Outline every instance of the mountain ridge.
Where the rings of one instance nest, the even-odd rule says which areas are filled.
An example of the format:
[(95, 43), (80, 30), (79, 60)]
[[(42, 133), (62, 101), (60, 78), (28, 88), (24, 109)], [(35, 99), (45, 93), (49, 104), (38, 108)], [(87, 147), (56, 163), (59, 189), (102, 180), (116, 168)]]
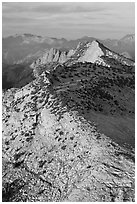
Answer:
[[(29, 62), (28, 62), (26, 57), (25, 60), (26, 58), (25, 64), (18, 60), (18, 63), (14, 65), (7, 65), (3, 63), (3, 67), (2, 71), (3, 75), (3, 88), (10, 88), (13, 86), (18, 86), (23, 85), (33, 79), (33, 74), (36, 75), (40, 72), (45, 69), (48, 71), (55, 65), (55, 68), (59, 64), (65, 64), (67, 65), (77, 63), (77, 61), (86, 62), (90, 62), (98, 64), (102, 64), (104, 66), (116, 66), (114, 67), (128, 65), (134, 67), (134, 61), (123, 56), (111, 50), (105, 46), (99, 41), (95, 40), (91, 42), (86, 41), (82, 42), (79, 42), (76, 48), (77, 49), (72, 49), (68, 50), (55, 48), (48, 49), (41, 52), (38, 52), (37, 55), (33, 55), (36, 57), (36, 61), (35, 59)], [(101, 54), (98, 53), (101, 52)]]
[[(25, 35), (15, 35), (14, 37), (10, 36), (8, 38), (4, 38), (2, 39), (3, 55), (3, 62), (12, 64), (17, 63), (17, 62), (22, 60), (23, 63), (28, 55), (30, 55), (30, 56), (27, 61), (31, 60), (31, 54), (34, 55), (39, 51), (43, 52), (44, 49), (49, 49), (53, 47), (58, 49), (63, 48), (67, 49), (67, 50), (71, 49), (75, 49), (78, 43), (78, 42), (91, 41), (91, 42), (97, 38), (91, 37), (85, 37), (75, 40), (67, 40), (64, 38), (59, 39), (47, 37), (43, 37), (35, 35), (27, 34), (23, 34)], [(121, 40), (98, 40), (113, 50), (120, 53), (127, 51), (134, 61), (135, 57), (134, 51), (135, 53), (134, 43), (128, 43), (128, 44)], [(37, 57), (36, 55), (35, 60)], [(11, 51), (14, 50), (14, 52)]]
[(3, 201), (12, 202), (31, 202), (42, 201), (46, 202), (53, 201), (67, 202), (84, 201), (92, 202), (99, 201), (134, 201), (134, 151), (123, 148), (108, 137), (97, 130), (94, 124), (89, 122), (75, 110), (69, 110), (67, 106), (60, 97), (59, 93), (53, 90), (50, 81), (44, 72), (39, 77), (20, 89), (10, 89), (3, 94), (3, 169)]
[(48, 63), (57, 62), (62, 64), (65, 63), (75, 63), (75, 61), (88, 62), (102, 64), (105, 66), (110, 66), (110, 64), (104, 61), (101, 57), (103, 56), (115, 59), (121, 63), (124, 64), (131, 66), (134, 66), (134, 61), (125, 57), (122, 55), (115, 53), (117, 52), (112, 51), (97, 40), (95, 40), (91, 42), (86, 41), (84, 42), (79, 42), (79, 43), (76, 48), (76, 49), (63, 52), (62, 52), (58, 49), (52, 48), (48, 51), (41, 57), (31, 64), (31, 68), (42, 66), (43, 66)]
[(62, 50), (55, 48), (48, 50), (30, 66), (30, 63), (23, 65), (18, 64), (7, 67), (3, 70), (3, 79), (9, 83), (12, 82), (2, 93), (2, 172), (3, 177), (2, 192), (2, 196), (3, 202), (126, 202), (135, 202), (135, 123), (135, 70), (134, 61), (126, 58), (114, 52), (98, 41), (89, 42), (85, 41), (79, 43), (76, 48), (70, 51)]

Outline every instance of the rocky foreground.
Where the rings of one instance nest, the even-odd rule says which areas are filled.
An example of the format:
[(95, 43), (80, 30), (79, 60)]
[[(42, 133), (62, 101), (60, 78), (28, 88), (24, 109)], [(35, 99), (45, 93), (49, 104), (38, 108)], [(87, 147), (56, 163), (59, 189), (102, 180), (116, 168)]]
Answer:
[(99, 201), (117, 201), (121, 202), (126, 201), (134, 201), (134, 152), (123, 148), (103, 134), (100, 134), (94, 125), (86, 120), (76, 111), (67, 109), (67, 107), (62, 105), (62, 101), (58, 98), (58, 92), (52, 90), (50, 82), (43, 72), (37, 79), (20, 89), (11, 88), (3, 94), (3, 169), (3, 201), (17, 202), (22, 201), (62, 201), (73, 202), (77, 201), (82, 202), (86, 201), (90, 202)]

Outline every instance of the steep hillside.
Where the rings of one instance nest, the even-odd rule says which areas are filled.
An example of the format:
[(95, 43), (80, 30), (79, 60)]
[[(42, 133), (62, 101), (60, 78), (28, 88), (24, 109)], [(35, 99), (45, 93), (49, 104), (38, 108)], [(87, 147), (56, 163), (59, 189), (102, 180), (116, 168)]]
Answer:
[(44, 54), (31, 64), (31, 66), (32, 68), (37, 67), (44, 65), (48, 63), (55, 63), (53, 62), (63, 63), (67, 61), (75, 52), (75, 50), (63, 51), (58, 49), (52, 48), (50, 50), (45, 52)]
[[(88, 42), (79, 43), (76, 49), (69, 53), (58, 49), (52, 49), (39, 58), (30, 66), (23, 67), (23, 74), (17, 65), (12, 67), (14, 73), (13, 78), (18, 86), (3, 91), (2, 102), (2, 160), (3, 170), (2, 199), (6, 202), (34, 202), (39, 201), (47, 202), (51, 201), (72, 202), (93, 202), (97, 201), (116, 202), (135, 201), (135, 169), (135, 154), (134, 150), (135, 140), (135, 103), (135, 72), (134, 61), (126, 58), (110, 50), (98, 41)], [(29, 74), (28, 69), (31, 70)]]
[(22, 64), (8, 65), (3, 63), (2, 66), (2, 89), (4, 90), (15, 87), (18, 88), (19, 88), (27, 84), (33, 80), (34, 80), (35, 76), (34, 78), (33, 70), (31, 68), (30, 70), (29, 64)]
[(101, 65), (97, 65), (90, 63), (83, 63), (79, 62), (79, 63), (68, 66), (62, 66), (58, 67), (49, 75), (51, 79), (54, 88), (67, 106), (71, 110), (77, 110), (88, 120), (97, 123), (101, 131), (112, 138), (117, 142), (122, 145), (127, 145), (134, 147), (134, 108), (135, 104), (134, 94), (135, 76), (134, 72), (131, 67), (125, 66), (117, 67), (105, 67)]
[(62, 51), (58, 49), (54, 49), (52, 48), (34, 62), (32, 63), (31, 67), (34, 68), (35, 68), (46, 65), (48, 63), (57, 62), (61, 64), (67, 64), (67, 65), (76, 63), (77, 61), (82, 62), (90, 62), (98, 64), (102, 64), (103, 66), (107, 66), (109, 67), (113, 65), (114, 64), (118, 65), (119, 64), (127, 65), (130, 66), (134, 66), (134, 61), (125, 57), (122, 55), (120, 55), (109, 49), (99, 42), (100, 41), (95, 40), (95, 41), (90, 42), (84, 41), (86, 42), (81, 42), (77, 45), (76, 49), (67, 51)]
[[(64, 84), (62, 88), (58, 86), (52, 85), (44, 73), (35, 80), (21, 89), (9, 89), (3, 96), (3, 185), (3, 201), (17, 202), (21, 201), (25, 202), (29, 201), (66, 201), (71, 202), (79, 201), (83, 202), (86, 201), (90, 202), (99, 201), (134, 201), (134, 152), (130, 150), (126, 150), (104, 135), (99, 133), (94, 124), (87, 121), (80, 113), (78, 109), (74, 109), (69, 107), (72, 101), (68, 102), (68, 100), (64, 101), (60, 96), (66, 89)], [(73, 84), (69, 85), (74, 88)]]
[(78, 58), (78, 61), (85, 62), (90, 62), (104, 65), (105, 66), (109, 66), (109, 68), (112, 64), (112, 61), (115, 61), (116, 63), (120, 63), (124, 65), (133, 66), (134, 66), (134, 61), (123, 56), (118, 54), (111, 50), (106, 47), (98, 41), (97, 40), (90, 43), (91, 42), (80, 43), (75, 52), (73, 56), (72, 54), (72, 59), (75, 54)]

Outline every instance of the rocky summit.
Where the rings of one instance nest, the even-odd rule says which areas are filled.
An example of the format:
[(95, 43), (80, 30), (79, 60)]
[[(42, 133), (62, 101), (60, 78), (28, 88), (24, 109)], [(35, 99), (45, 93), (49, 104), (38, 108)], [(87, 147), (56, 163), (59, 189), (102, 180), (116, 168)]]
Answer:
[(109, 66), (111, 65), (109, 61), (108, 63), (108, 59), (112, 59), (117, 61), (123, 64), (123, 65), (134, 66), (134, 61), (125, 57), (122, 52), (122, 55), (116, 53), (112, 51), (103, 45), (103, 44), (96, 40), (95, 40), (91, 42), (85, 41), (86, 42), (81, 42), (77, 45), (76, 49), (72, 49), (68, 51), (60, 51), (62, 50), (52, 48), (34, 62), (31, 65), (32, 68), (47, 64), (47, 63), (56, 62), (62, 63), (66, 62), (68, 65), (69, 61), (71, 63), (76, 63), (77, 61), (82, 62), (90, 62), (94, 63), (101, 64), (104, 66)]
[(134, 62), (108, 49), (96, 40), (91, 43), (87, 42), (79, 44), (76, 49), (64, 54), (56, 49), (52, 49), (38, 60), (34, 62), (30, 69), (33, 69), (35, 79), (20, 88), (13, 88), (3, 91), (2, 102), (3, 109), (2, 116), (3, 127), (2, 148), (3, 148), (2, 155), (3, 186), (2, 193), (3, 201), (8, 202), (52, 202), (118, 202), (135, 201), (134, 195), (135, 186), (134, 131), (134, 85), (135, 83)]

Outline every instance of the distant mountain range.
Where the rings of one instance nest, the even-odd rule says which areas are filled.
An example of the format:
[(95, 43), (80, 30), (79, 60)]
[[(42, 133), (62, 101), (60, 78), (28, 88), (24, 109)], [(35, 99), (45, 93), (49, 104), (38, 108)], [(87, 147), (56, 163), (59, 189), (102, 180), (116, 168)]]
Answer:
[(134, 34), (128, 35), (119, 40), (111, 39), (102, 40), (91, 37), (86, 36), (82, 38), (75, 40), (67, 40), (63, 38), (61, 39), (45, 37), (38, 36), (30, 34), (25, 34), (21, 35), (16, 35), (7, 37), (2, 39), (2, 57), (3, 63), (8, 64), (9, 64), (31, 63), (43, 54), (48, 50), (52, 48), (55, 48), (60, 49), (63, 51), (67, 51), (71, 49), (76, 49), (77, 46), (79, 42), (87, 42), (85, 41), (91, 42), (94, 40), (98, 40), (106, 46), (112, 50), (129, 58), (135, 59), (135, 36)]

